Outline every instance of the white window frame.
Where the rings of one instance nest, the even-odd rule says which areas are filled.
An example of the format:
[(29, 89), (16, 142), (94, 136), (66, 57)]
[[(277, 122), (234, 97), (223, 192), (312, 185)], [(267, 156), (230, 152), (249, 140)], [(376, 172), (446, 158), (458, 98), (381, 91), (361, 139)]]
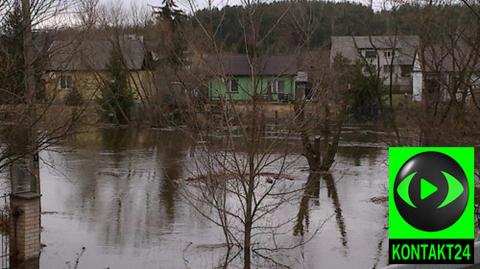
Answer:
[[(233, 79), (229, 79), (228, 82), (228, 88), (229, 92), (234, 93), (238, 93), (239, 91), (239, 83), (238, 79), (232, 78)], [(236, 81), (237, 85), (237, 89), (235, 90), (231, 89), (233, 88), (232, 85), (233, 81)]]
[(269, 79), (265, 81), (266, 85), (264, 89), (262, 85), (263, 90), (262, 88), (263, 95), (264, 94), (272, 94), (274, 90), (274, 85), (275, 81)]
[[(74, 85), (73, 75), (61, 75), (59, 81), (58, 88), (62, 90), (68, 90), (73, 89)], [(65, 88), (64, 86), (65, 84)]]
[(275, 80), (271, 80), (270, 86), (271, 88), (271, 94), (276, 94), (278, 93), (277, 82), (279, 81)]

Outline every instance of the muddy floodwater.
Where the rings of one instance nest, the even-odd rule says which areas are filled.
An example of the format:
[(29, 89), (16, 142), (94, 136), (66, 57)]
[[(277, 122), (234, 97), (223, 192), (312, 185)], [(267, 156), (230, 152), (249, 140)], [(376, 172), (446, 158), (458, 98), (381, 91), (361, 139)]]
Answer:
[[(46, 163), (41, 165), (42, 212), (42, 242), (44, 246), (40, 261), (41, 268), (69, 268), (69, 263), (73, 263), (81, 249), (85, 247), (77, 268), (109, 268), (113, 269), (142, 268), (212, 268), (221, 253), (222, 236), (219, 229), (208, 222), (181, 200), (178, 187), (166, 179), (178, 179), (184, 177), (184, 168), (192, 157), (192, 144), (179, 132), (116, 130), (103, 129), (83, 134), (52, 151), (42, 153), (41, 157)], [(387, 150), (374, 134), (357, 135), (358, 130), (352, 129), (343, 139), (332, 174), (334, 180), (328, 184), (322, 181), (318, 197), (310, 201), (310, 221), (312, 226), (332, 216), (310, 242), (298, 249), (292, 250), (298, 268), (379, 268), (386, 264), (386, 204), (380, 199), (371, 198), (385, 196), (387, 192)], [(295, 180), (302, 184), (307, 181), (306, 162), (300, 157), (294, 168)], [(287, 210), (284, 214), (297, 214), (292, 210)]]

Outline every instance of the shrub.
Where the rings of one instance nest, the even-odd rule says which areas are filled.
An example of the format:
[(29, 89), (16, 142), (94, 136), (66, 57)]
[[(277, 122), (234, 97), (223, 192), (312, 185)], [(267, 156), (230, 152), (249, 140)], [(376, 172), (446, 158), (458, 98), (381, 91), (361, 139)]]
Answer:
[(83, 101), (83, 98), (80, 92), (77, 88), (72, 88), (68, 93), (65, 98), (65, 104), (69, 106), (77, 106), (82, 105)]

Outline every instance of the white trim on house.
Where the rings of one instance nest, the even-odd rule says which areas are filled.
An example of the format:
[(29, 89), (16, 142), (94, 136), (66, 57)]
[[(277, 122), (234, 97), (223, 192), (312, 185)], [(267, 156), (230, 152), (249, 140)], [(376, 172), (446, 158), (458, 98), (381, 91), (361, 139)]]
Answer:
[(62, 74), (59, 79), (58, 84), (58, 89), (63, 90), (69, 90), (74, 88), (74, 79), (72, 75), (68, 74)]
[(423, 79), (423, 74), (421, 66), (420, 61), (418, 58), (418, 54), (416, 54), (414, 59), (414, 63), (412, 71), (412, 100), (415, 101), (422, 101), (423, 91), (424, 86)]

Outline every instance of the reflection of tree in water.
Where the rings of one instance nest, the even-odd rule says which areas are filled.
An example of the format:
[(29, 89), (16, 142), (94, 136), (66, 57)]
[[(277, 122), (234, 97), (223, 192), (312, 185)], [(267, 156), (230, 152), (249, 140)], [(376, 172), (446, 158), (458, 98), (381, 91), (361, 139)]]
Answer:
[(119, 167), (119, 165), (123, 160), (124, 156), (123, 151), (130, 149), (135, 147), (138, 142), (138, 137), (136, 132), (125, 129), (101, 129), (101, 144), (103, 149), (110, 151), (114, 153), (111, 157), (112, 161), (114, 162), (117, 167)]
[(296, 225), (294, 231), (294, 235), (304, 235), (305, 230), (309, 231), (308, 230), (309, 222), (309, 210), (310, 198), (315, 198), (316, 205), (319, 205), (319, 199), (320, 180), (321, 174), (313, 172), (309, 174), (307, 182), (305, 186), (304, 193), (301, 199), (300, 204), (299, 210), (297, 216), (297, 220)]
[(361, 166), (362, 164), (361, 165), (362, 160), (368, 160), (369, 165), (370, 164), (374, 164), (381, 152), (381, 149), (373, 147), (340, 147), (338, 151), (338, 156), (345, 160), (350, 162), (354, 165), (357, 166)]
[(104, 149), (111, 150), (118, 153), (121, 149), (125, 149), (132, 145), (135, 141), (133, 132), (129, 130), (121, 129), (100, 129), (102, 142)]
[(163, 174), (163, 178), (159, 186), (159, 201), (165, 207), (167, 216), (168, 218), (173, 220), (175, 213), (175, 200), (177, 193), (177, 186), (176, 181), (182, 176), (183, 170), (183, 160), (185, 156), (185, 152), (184, 151), (187, 145), (185, 137), (180, 136), (176, 133), (172, 133), (168, 134), (162, 134), (162, 139), (160, 140), (165, 142), (157, 145), (157, 149), (160, 154), (163, 155), (162, 161), (158, 163)]
[[(87, 156), (79, 156), (81, 161), (75, 164), (75, 177), (79, 179), (80, 191), (81, 195), (72, 200), (81, 205), (82, 211), (89, 218), (96, 217), (95, 225), (101, 225), (101, 235), (106, 245), (123, 246), (129, 243), (144, 244), (153, 237), (152, 234), (157, 233), (158, 227), (168, 227), (174, 221), (177, 195), (175, 180), (182, 176), (185, 151), (189, 141), (179, 132), (138, 131), (129, 129), (101, 129), (81, 138), (91, 143), (87, 145), (79, 144)], [(145, 193), (139, 194), (136, 190), (143, 187)]]
[(322, 176), (326, 183), (328, 197), (330, 198), (334, 207), (337, 225), (340, 233), (342, 245), (347, 248), (347, 236), (346, 227), (340, 203), (336, 187), (336, 183), (331, 173), (310, 173), (305, 188), (304, 193), (300, 202), (299, 210), (297, 216), (297, 220), (294, 232), (295, 235), (304, 235), (304, 231), (308, 231), (309, 221), (309, 206), (311, 197), (315, 199), (315, 205), (319, 205), (320, 179)]
[(135, 149), (143, 149), (148, 148), (157, 144), (160, 142), (163, 142), (163, 137), (170, 136), (166, 134), (162, 135), (162, 139), (158, 140), (157, 134), (161, 134), (159, 132), (151, 131), (138, 130), (126, 129), (100, 129), (100, 133), (101, 143), (103, 149), (108, 150), (115, 152), (121, 152), (126, 150)]
[(331, 173), (326, 173), (323, 177), (326, 183), (327, 187), (327, 191), (328, 195), (331, 199), (335, 210), (336, 219), (339, 230), (341, 237), (342, 245), (347, 248), (347, 241), (346, 237), (347, 235), (346, 231), (346, 227), (340, 203), (338, 196), (338, 193), (336, 187), (336, 183)]

